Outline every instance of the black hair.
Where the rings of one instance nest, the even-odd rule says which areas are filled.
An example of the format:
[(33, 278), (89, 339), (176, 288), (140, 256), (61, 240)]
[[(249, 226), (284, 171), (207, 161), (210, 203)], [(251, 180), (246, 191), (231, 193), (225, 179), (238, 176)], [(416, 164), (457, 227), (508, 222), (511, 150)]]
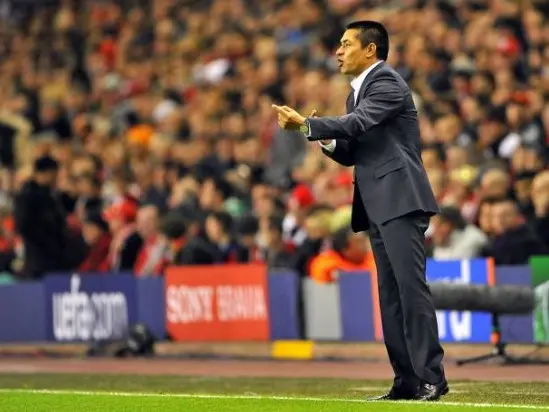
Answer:
[(59, 165), (57, 161), (51, 157), (49, 156), (45, 156), (38, 158), (34, 163), (34, 167), (36, 172), (46, 172), (55, 170), (56, 171), (59, 169)]
[(479, 212), (483, 205), (494, 205), (494, 204), (506, 201), (509, 198), (506, 196), (489, 196), (491, 197), (486, 197), (481, 200), (479, 204), (478, 208)]
[(218, 221), (221, 226), (223, 231), (228, 234), (230, 234), (232, 230), (233, 221), (231, 215), (226, 212), (213, 212), (208, 216), (212, 217)]
[(283, 232), (283, 220), (284, 220), (283, 216), (276, 214), (268, 217), (268, 224), (269, 230), (273, 230), (280, 234), (284, 233)]
[(487, 70), (482, 70), (478, 72), (477, 71), (476, 75), (481, 77), (485, 79), (490, 83), (490, 87), (492, 90), (494, 89), (496, 85), (495, 81), (495, 77), (493, 73)]
[(101, 189), (102, 185), (102, 181), (99, 177), (92, 173), (85, 173), (78, 177), (79, 179), (88, 181), (93, 187), (95, 189)]
[(495, 198), (493, 204), (510, 203), (517, 204), (516, 200), (511, 196), (500, 196), (502, 197)]
[(187, 228), (187, 223), (183, 217), (176, 212), (172, 212), (163, 218), (160, 224), (160, 228), (162, 233), (169, 239), (174, 240), (179, 238), (185, 235)]
[(221, 193), (221, 194), (225, 200), (226, 199), (231, 196), (233, 190), (229, 182), (223, 178), (214, 178), (212, 179), (215, 185), (216, 189), (217, 192)]
[(343, 227), (335, 232), (332, 236), (332, 246), (333, 250), (334, 250), (340, 254), (347, 248), (351, 231), (349, 227)]
[(456, 228), (462, 231), (467, 225), (467, 224), (461, 213), (459, 209), (453, 206), (445, 206), (441, 208), (439, 215), (440, 218), (445, 221), (448, 222)]
[(442, 145), (438, 143), (427, 143), (429, 144), (425, 144), (422, 148), (422, 151), (429, 151), (431, 150), (435, 152), (439, 161), (445, 162), (446, 160), (446, 154)]
[(538, 172), (537, 170), (522, 170), (515, 175), (514, 178), (515, 183), (519, 181), (526, 180), (530, 180), (534, 179)]
[(379, 60), (387, 60), (389, 52), (389, 35), (387, 30), (382, 23), (374, 21), (362, 20), (352, 22), (346, 26), (346, 29), (358, 29), (359, 31), (358, 37), (363, 48), (373, 42), (376, 46), (376, 54)]
[(90, 155), (89, 157), (94, 165), (95, 170), (96, 172), (100, 172), (102, 170), (103, 166), (103, 162), (100, 157), (99, 157), (95, 155)]
[(98, 211), (94, 211), (90, 213), (85, 217), (85, 222), (91, 224), (93, 224), (98, 227), (103, 231), (106, 232), (109, 230), (109, 226)]
[(251, 235), (255, 235), (259, 229), (258, 224), (258, 219), (254, 216), (245, 216), (240, 218), (236, 223), (236, 232), (241, 236)]

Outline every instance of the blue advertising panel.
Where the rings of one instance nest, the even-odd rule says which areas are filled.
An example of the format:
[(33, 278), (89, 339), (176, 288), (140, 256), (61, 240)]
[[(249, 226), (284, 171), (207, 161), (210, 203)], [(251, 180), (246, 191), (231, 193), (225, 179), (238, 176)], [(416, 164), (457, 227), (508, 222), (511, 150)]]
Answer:
[(339, 279), (342, 329), (342, 339), (345, 341), (375, 341), (375, 332), (374, 319), (375, 313), (373, 309), (373, 298), (371, 276), (369, 272), (354, 272), (350, 273), (341, 273)]
[(113, 275), (97, 274), (54, 274), (48, 276), (44, 279), (45, 305), (47, 336), (49, 340), (65, 342), (77, 341), (111, 340), (123, 338), (129, 326), (137, 321), (137, 304), (136, 281), (132, 275), (122, 274)]
[(166, 321), (165, 292), (164, 278), (144, 278), (136, 280), (137, 294), (137, 316), (138, 322), (146, 324), (157, 340), (164, 340), (166, 337)]
[[(442, 342), (490, 343), (491, 331), (491, 319), (490, 314), (465, 311), (437, 311), (437, 316), (439, 335)], [(437, 261), (430, 259), (427, 262), (427, 279), (429, 283), (442, 282), (448, 282), (466, 284), (489, 284), (489, 274), (490, 266), (488, 260), (480, 259), (457, 261)]]
[(40, 282), (30, 282), (18, 284), (0, 286), (0, 342), (41, 342), (46, 340), (46, 315), (44, 311), (45, 298), (43, 284)]
[(271, 340), (291, 340), (300, 338), (300, 328), (301, 322), (299, 297), (301, 296), (300, 289), (300, 279), (297, 273), (290, 271), (271, 271), (268, 275), (268, 282), (270, 325), (270, 332)]
[[(533, 326), (533, 317), (530, 313), (529, 315), (509, 316), (502, 316), (500, 320), (501, 324), (501, 336), (503, 341), (509, 343), (531, 343), (534, 341)], [(509, 285), (520, 286), (532, 288), (532, 274), (529, 266), (525, 265), (523, 266), (500, 266), (496, 267), (496, 285)]]

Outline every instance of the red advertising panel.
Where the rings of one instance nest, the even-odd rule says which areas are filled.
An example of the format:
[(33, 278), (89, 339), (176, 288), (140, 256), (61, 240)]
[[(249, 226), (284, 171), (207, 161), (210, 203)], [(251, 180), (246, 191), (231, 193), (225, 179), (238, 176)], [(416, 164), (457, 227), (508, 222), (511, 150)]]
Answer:
[(265, 265), (247, 265), (199, 266), (171, 267), (166, 270), (166, 310), (167, 330), (171, 337), (177, 341), (269, 341), (269, 320), (267, 280), (267, 269)]

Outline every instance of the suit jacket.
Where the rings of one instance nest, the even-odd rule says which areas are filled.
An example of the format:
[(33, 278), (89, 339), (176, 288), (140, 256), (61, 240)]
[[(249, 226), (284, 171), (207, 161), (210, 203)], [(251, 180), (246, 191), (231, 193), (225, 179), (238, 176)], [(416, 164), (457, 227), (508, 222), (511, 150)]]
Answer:
[(67, 249), (70, 245), (68, 241), (68, 228), (65, 213), (59, 200), (50, 188), (40, 185), (33, 180), (29, 180), (25, 183), (15, 199), (14, 216), (16, 230), (23, 240), (24, 248), (24, 261), (23, 276), (27, 278), (38, 278), (47, 272), (61, 271), (69, 268), (67, 264), (68, 260)]
[(347, 98), (347, 114), (339, 117), (309, 118), (311, 136), (308, 140), (336, 139), (336, 148), (332, 153), (323, 148), (324, 153), (344, 166), (355, 166), (355, 186), (353, 204), (352, 227), (355, 232), (368, 229), (370, 220), (377, 224), (381, 224), (398, 217), (414, 212), (423, 212), (428, 215), (435, 215), (439, 210), (421, 159), (420, 137), (417, 113), (409, 87), (399, 74), (383, 61), (371, 71), (362, 84), (355, 105), (353, 92)]

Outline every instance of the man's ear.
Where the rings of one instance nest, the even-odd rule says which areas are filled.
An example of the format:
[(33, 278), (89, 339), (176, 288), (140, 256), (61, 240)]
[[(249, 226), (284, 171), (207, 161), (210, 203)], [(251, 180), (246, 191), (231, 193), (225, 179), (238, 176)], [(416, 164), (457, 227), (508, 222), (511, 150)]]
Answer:
[(367, 47), (367, 56), (370, 58), (375, 57), (377, 53), (377, 47), (375, 43), (369, 43)]

